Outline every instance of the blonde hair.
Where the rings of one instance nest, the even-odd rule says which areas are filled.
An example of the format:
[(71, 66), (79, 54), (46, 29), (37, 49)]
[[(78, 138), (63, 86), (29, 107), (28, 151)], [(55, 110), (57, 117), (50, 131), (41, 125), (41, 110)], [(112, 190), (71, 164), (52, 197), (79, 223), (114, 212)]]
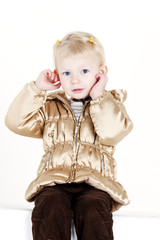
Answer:
[(56, 57), (58, 56), (63, 57), (67, 57), (72, 54), (75, 55), (81, 55), (85, 56), (86, 55), (88, 50), (91, 49), (93, 49), (96, 53), (100, 60), (100, 63), (101, 65), (105, 63), (105, 60), (104, 49), (102, 45), (96, 37), (91, 34), (84, 32), (72, 32), (68, 34), (61, 40), (57, 40), (56, 44), (54, 44), (53, 48), (54, 62), (56, 67)]

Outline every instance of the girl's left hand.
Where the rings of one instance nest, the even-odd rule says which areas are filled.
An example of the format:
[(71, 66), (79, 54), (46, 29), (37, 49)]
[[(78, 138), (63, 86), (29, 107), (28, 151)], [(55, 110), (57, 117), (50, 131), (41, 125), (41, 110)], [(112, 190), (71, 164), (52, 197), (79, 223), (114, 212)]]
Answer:
[(105, 89), (106, 85), (108, 81), (107, 72), (108, 71), (106, 66), (105, 65), (105, 69), (100, 71), (100, 73), (95, 76), (97, 80), (95, 84), (93, 86), (90, 91), (90, 96), (93, 100), (94, 99), (102, 95)]

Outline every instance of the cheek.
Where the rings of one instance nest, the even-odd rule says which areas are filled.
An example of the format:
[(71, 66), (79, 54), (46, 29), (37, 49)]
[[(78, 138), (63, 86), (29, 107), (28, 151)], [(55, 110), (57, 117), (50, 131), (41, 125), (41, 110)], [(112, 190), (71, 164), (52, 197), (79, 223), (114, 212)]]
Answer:
[(96, 75), (93, 75), (92, 78), (92, 80), (90, 80), (92, 86), (97, 82)]
[(87, 86), (90, 90), (96, 82), (97, 81), (95, 77), (91, 77), (93, 78), (89, 78), (87, 82)]
[(66, 90), (68, 87), (68, 81), (66, 79), (62, 78), (60, 78), (60, 82), (61, 82), (62, 89), (66, 91)]
[(65, 84), (65, 80), (63, 76), (59, 76), (59, 77), (61, 84), (61, 85)]
[(65, 82), (61, 82), (61, 84), (62, 88), (66, 88), (66, 86)]

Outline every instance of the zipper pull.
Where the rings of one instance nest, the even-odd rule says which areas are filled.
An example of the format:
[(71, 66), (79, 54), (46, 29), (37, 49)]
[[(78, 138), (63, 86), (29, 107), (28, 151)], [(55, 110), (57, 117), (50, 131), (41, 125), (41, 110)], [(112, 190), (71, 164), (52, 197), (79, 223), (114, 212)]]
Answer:
[(78, 124), (77, 122), (75, 130), (75, 134), (79, 133), (78, 132)]

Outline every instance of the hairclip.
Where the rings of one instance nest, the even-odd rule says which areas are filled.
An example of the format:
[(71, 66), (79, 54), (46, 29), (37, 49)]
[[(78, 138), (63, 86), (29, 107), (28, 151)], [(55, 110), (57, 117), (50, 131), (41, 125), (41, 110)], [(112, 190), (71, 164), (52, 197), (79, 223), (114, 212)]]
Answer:
[(56, 44), (60, 44), (60, 42), (62, 41), (58, 40), (57, 39)]
[(94, 39), (91, 35), (89, 42), (92, 43), (94, 42)]

